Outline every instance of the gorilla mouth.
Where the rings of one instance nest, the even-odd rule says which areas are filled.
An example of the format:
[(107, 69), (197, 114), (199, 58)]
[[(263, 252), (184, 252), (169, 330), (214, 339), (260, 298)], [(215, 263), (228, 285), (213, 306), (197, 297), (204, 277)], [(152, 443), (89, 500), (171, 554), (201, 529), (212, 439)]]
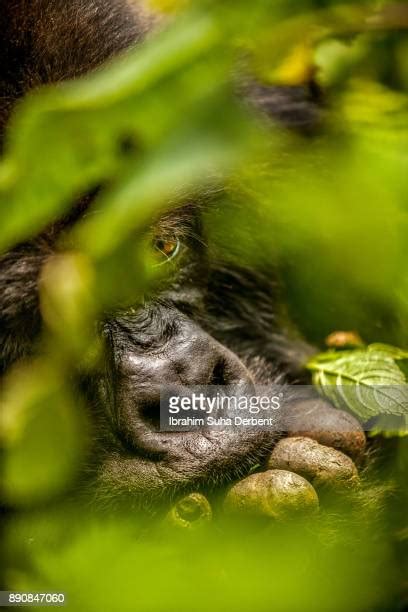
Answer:
[(162, 498), (175, 493), (205, 488), (211, 489), (244, 476), (251, 467), (262, 460), (272, 448), (275, 438), (270, 432), (249, 432), (241, 433), (213, 430), (204, 434), (195, 432), (156, 432), (130, 448), (127, 444), (122, 446), (122, 450), (117, 454), (107, 456), (100, 474), (100, 481), (106, 486), (111, 485), (115, 493), (124, 492), (128, 495), (141, 495), (148, 500), (158, 497)]

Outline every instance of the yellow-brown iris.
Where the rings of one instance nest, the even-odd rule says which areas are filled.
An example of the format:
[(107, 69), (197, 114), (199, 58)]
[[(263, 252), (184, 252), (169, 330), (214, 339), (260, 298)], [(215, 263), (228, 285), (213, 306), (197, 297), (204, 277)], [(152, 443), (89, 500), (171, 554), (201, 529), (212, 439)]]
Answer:
[(169, 261), (175, 257), (178, 253), (180, 248), (180, 241), (176, 238), (156, 238), (154, 242), (154, 247), (157, 254), (159, 258), (159, 263), (165, 263)]

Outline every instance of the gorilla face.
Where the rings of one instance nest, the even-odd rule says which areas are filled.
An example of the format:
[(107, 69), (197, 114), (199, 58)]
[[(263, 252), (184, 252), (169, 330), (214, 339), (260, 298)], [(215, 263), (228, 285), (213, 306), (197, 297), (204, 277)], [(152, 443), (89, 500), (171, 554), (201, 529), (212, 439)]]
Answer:
[[(276, 308), (273, 285), (254, 271), (241, 269), (232, 265), (216, 265), (208, 255), (200, 217), (202, 208), (190, 204), (173, 211), (158, 221), (153, 231), (152, 245), (159, 263), (165, 270), (156, 293), (145, 297), (143, 306), (136, 304), (125, 311), (113, 312), (99, 324), (105, 347), (103, 367), (87, 378), (78, 373), (80, 392), (86, 396), (93, 436), (86, 471), (100, 496), (119, 497), (132, 495), (149, 502), (155, 498), (207, 485), (215, 485), (245, 473), (250, 466), (258, 462), (272, 446), (277, 431), (252, 431), (248, 429), (180, 433), (159, 431), (161, 388), (176, 387), (180, 392), (194, 386), (223, 385), (242, 392), (256, 384), (282, 383), (287, 343), (279, 334), (274, 318)], [(32, 356), (42, 328), (38, 288), (44, 267), (56, 252), (52, 229), (0, 257), (1, 370), (6, 371), (14, 362)]]
[[(216, 429), (199, 432), (161, 432), (159, 427), (160, 393), (163, 387), (176, 387), (180, 392), (194, 386), (222, 385), (242, 392), (257, 383), (269, 384), (283, 379), (274, 373), (284, 360), (283, 352), (279, 363), (277, 353), (269, 354), (265, 348), (272, 343), (276, 348), (274, 319), (275, 303), (272, 288), (254, 272), (231, 266), (221, 268), (209, 260), (198, 207), (190, 205), (172, 212), (159, 222), (153, 246), (169, 269), (162, 289), (141, 307), (116, 315), (103, 323), (103, 330), (108, 358), (106, 369), (96, 384), (90, 384), (90, 403), (97, 396), (103, 409), (97, 412), (98, 445), (95, 451), (95, 473), (102, 491), (118, 494), (122, 491), (142, 492), (150, 496), (216, 484), (244, 473), (252, 465), (260, 460), (271, 447), (276, 437), (276, 432), (245, 429), (220, 431)], [(169, 225), (173, 233), (166, 233)]]

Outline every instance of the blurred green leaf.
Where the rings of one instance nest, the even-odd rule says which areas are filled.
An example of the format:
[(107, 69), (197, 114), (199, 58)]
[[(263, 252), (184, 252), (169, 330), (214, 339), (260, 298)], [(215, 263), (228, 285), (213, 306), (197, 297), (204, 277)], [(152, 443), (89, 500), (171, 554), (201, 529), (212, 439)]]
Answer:
[(107, 609), (113, 611), (133, 611), (135, 607), (148, 611), (165, 611), (170, 608), (185, 611), (272, 609), (294, 612), (308, 610), (340, 612), (346, 609), (359, 612), (366, 606), (373, 607), (389, 599), (392, 582), (383, 567), (395, 567), (386, 543), (380, 538), (368, 537), (366, 525), (356, 525), (344, 509), (343, 524), (336, 533), (314, 523), (271, 524), (270, 529), (257, 530), (241, 522), (225, 530), (206, 530), (201, 534), (182, 537), (179, 531), (158, 534), (152, 527), (147, 535), (141, 535), (137, 517), (95, 518), (82, 514), (82, 529), (73, 529), (77, 520), (75, 507), (58, 521), (64, 525), (65, 537), (56, 551), (54, 542), (58, 540), (51, 515), (50, 523), (44, 522), (36, 527), (35, 522), (16, 525), (17, 534), (30, 535), (35, 556), (34, 572), (14, 572), (15, 589), (26, 591), (66, 591), (69, 611), (92, 612)]
[[(195, 114), (202, 114), (206, 96), (218, 88), (218, 82), (223, 86), (222, 74), (225, 69), (224, 63), (214, 61), (221, 34), (210, 15), (198, 15), (167, 29), (143, 48), (137, 49), (104, 70), (80, 82), (47, 89), (31, 96), (21, 106), (13, 121), (13, 128), (10, 132), (3, 167), (11, 170), (0, 172), (3, 180), (0, 190), (1, 233), (0, 242), (2, 248), (30, 236), (72, 205), (71, 198), (82, 194), (102, 182), (106, 183), (116, 176), (124, 162), (123, 141), (134, 143), (134, 152), (130, 155), (133, 168), (142, 163), (144, 151), (165, 138), (169, 130), (176, 134), (187, 115), (192, 122)], [(161, 101), (172, 98), (172, 105), (163, 105)]]
[(86, 426), (86, 419), (79, 406), (79, 398), (75, 399), (66, 383), (58, 377), (58, 373), (46, 363), (37, 362), (28, 366), (22, 366), (11, 373), (5, 383), (1, 399), (0, 426), (0, 439), (4, 452), (1, 480), (2, 497), (10, 504), (32, 505), (44, 501), (64, 492), (75, 476), (85, 448)]

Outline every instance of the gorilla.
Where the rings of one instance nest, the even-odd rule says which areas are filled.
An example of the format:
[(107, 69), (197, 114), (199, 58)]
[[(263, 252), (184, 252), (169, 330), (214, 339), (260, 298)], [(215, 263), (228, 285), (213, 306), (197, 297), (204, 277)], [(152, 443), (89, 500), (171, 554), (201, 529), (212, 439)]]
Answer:
[[(292, 338), (278, 322), (278, 292), (270, 271), (254, 270), (246, 266), (211, 260), (208, 254), (202, 218), (203, 206), (189, 201), (158, 218), (155, 229), (155, 247), (165, 260), (171, 259), (176, 271), (161, 290), (142, 305), (112, 314), (101, 326), (106, 347), (104, 372), (83, 384), (94, 429), (93, 444), (84, 477), (101, 496), (130, 496), (136, 499), (160, 498), (206, 487), (214, 487), (244, 475), (272, 449), (277, 439), (276, 432), (243, 431), (232, 434), (220, 431), (171, 433), (159, 431), (158, 420), (160, 388), (164, 385), (194, 385), (279, 384), (299, 380), (298, 367), (310, 347)], [(141, 42), (154, 27), (155, 18), (137, 4), (121, 0), (3, 0), (0, 18), (0, 136), (1, 142), (15, 104), (29, 91), (46, 84), (77, 78), (95, 69), (117, 54)], [(4, 375), (14, 364), (35, 354), (37, 340), (43, 328), (39, 303), (38, 283), (44, 266), (55, 250), (55, 236), (60, 234), (61, 222), (69, 231), (86, 208), (88, 202), (72, 202), (75, 213), (22, 244), (18, 244), (0, 257), (0, 374)], [(255, 84), (244, 88), (251, 103), (289, 128), (308, 133), (317, 122), (319, 114), (314, 93), (306, 88), (276, 88)], [(332, 410), (332, 425), (363, 433), (355, 419), (320, 402), (322, 414)], [(307, 432), (317, 427), (314, 402), (304, 414), (300, 430)], [(341, 435), (331, 443), (342, 451)], [(291, 429), (284, 421), (276, 429)]]

